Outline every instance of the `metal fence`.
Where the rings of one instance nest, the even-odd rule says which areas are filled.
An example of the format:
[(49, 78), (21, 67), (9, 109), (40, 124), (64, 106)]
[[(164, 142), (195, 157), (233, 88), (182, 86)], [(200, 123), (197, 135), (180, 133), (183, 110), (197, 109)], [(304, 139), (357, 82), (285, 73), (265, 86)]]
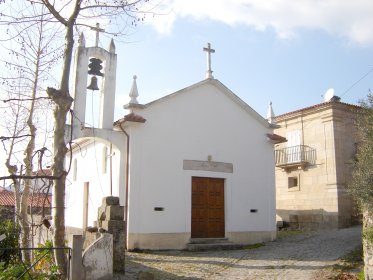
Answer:
[(275, 149), (275, 154), (276, 166), (287, 165), (299, 163), (307, 163), (312, 164), (315, 162), (316, 158), (316, 150), (308, 146), (304, 145), (296, 145), (298, 146), (293, 146), (276, 150)]
[[(66, 278), (60, 278), (63, 279), (69, 279), (70, 271), (71, 248), (67, 247), (44, 247), (40, 248), (0, 248), (0, 253), (7, 252), (7, 251), (16, 252), (15, 257), (16, 255), (16, 262), (22, 265), (23, 269), (22, 271), (17, 271), (16, 275), (12, 275), (12, 279), (32, 279), (37, 278), (37, 273), (46, 273), (50, 272), (47, 268), (37, 267), (37, 266), (49, 257), (54, 255), (53, 252), (57, 250), (65, 250), (67, 257), (67, 263)], [(34, 259), (31, 264), (26, 264), (22, 259), (22, 251), (32, 251), (32, 255), (35, 255)], [(39, 252), (36, 254), (34, 253)], [(50, 264), (50, 262), (47, 263)]]

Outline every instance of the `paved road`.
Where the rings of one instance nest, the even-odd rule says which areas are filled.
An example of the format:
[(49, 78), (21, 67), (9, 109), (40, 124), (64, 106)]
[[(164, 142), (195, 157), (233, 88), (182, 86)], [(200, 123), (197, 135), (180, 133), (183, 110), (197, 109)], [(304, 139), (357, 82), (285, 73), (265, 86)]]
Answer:
[[(126, 275), (116, 279), (212, 279), (284, 279), (289, 280), (296, 279), (309, 280), (320, 279), (322, 272), (336, 264), (338, 259), (358, 247), (361, 242), (361, 227), (353, 227), (345, 229), (324, 231), (312, 234), (289, 237), (267, 243), (260, 248), (239, 250), (199, 252), (171, 251), (144, 253), (126, 253)], [(150, 272), (153, 276), (147, 278)]]

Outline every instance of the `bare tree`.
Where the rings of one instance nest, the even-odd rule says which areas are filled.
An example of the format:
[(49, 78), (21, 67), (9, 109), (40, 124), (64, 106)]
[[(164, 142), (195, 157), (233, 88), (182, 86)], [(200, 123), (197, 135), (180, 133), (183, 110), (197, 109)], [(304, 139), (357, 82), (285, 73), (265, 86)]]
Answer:
[[(25, 126), (21, 125), (21, 117), (25, 111), (22, 109), (21, 102), (19, 101), (14, 103), (11, 107), (3, 111), (5, 113), (3, 116), (5, 119), (7, 116), (6, 111), (11, 112), (13, 124), (8, 126), (9, 135), (12, 136), (2, 139), (3, 142), (7, 140), (9, 141), (9, 144), (3, 147), (8, 147), (8, 149), (4, 149), (7, 151), (7, 156), (5, 161), (5, 165), (7, 169), (9, 174), (17, 175), (19, 169), (16, 164), (12, 164), (12, 155), (16, 155), (17, 144), (26, 136), (22, 134)], [(15, 193), (15, 217), (17, 222), (19, 221), (18, 217), (20, 216), (20, 180), (15, 177), (12, 180)]]
[[(56, 38), (56, 32), (48, 30), (48, 25), (42, 13), (39, 20), (30, 25), (25, 23), (11, 26), (8, 30), (8, 34), (11, 38), (15, 38), (15, 41), (7, 41), (7, 46), (8, 52), (13, 59), (8, 58), (5, 62), (8, 69), (7, 76), (1, 77), (8, 86), (12, 92), (11, 97), (2, 101), (9, 103), (9, 108), (14, 108), (17, 110), (13, 126), (13, 132), (11, 133), (9, 151), (6, 164), (9, 173), (14, 175), (18, 172), (25, 176), (21, 190), (21, 181), (13, 177), (13, 183), (15, 191), (16, 208), (16, 216), (21, 229), (21, 234), (20, 247), (26, 248), (30, 247), (31, 231), (31, 221), (28, 215), (30, 196), (30, 192), (32, 188), (33, 182), (32, 178), (34, 170), (34, 155), (36, 143), (37, 132), (37, 127), (35, 123), (35, 118), (40, 125), (40, 123), (37, 119), (37, 111), (40, 107), (42, 101), (39, 96), (41, 92), (40, 82), (46, 82), (49, 77), (49, 72), (56, 63), (58, 56), (58, 48), (52, 47), (51, 41)], [(13, 160), (16, 144), (20, 145), (24, 155), (23, 164), (17, 159)], [(31, 251), (25, 250), (22, 253), (24, 262), (30, 263), (31, 255)], [(17, 163), (22, 164), (23, 168), (17, 167)], [(23, 133), (22, 138), (18, 135), (20, 131)], [(14, 79), (13, 73), (15, 73), (17, 79)], [(22, 141), (15, 141), (21, 138)]]
[[(136, 22), (142, 21), (147, 12), (139, 12), (144, 9), (151, 10), (143, 6), (147, 4), (148, 0), (74, 0), (66, 1), (32, 0), (24, 0), (25, 9), (22, 11), (27, 11), (27, 9), (33, 9), (39, 12), (38, 16), (26, 14), (23, 12), (16, 14), (7, 14), (3, 12), (2, 17), (2, 22), (11, 25), (39, 21), (42, 14), (47, 21), (64, 28), (64, 48), (61, 72), (61, 77), (57, 87), (47, 87), (47, 94), (54, 103), (54, 128), (53, 145), (54, 153), (52, 169), (52, 176), (55, 178), (53, 188), (53, 219), (54, 235), (53, 242), (55, 247), (63, 247), (65, 239), (65, 218), (64, 214), (65, 186), (66, 176), (68, 171), (65, 167), (64, 161), (68, 148), (64, 138), (66, 126), (67, 116), (71, 110), (71, 106), (73, 101), (69, 91), (71, 66), (74, 46), (74, 40), (81, 29), (94, 27), (97, 20), (98, 19), (105, 24), (105, 32), (115, 36), (124, 35), (129, 25), (136, 25)], [(55, 254), (56, 263), (61, 268), (61, 272), (65, 273), (66, 263), (66, 259), (63, 250), (58, 250)], [(44, 13), (43, 7), (48, 10)]]
[[(33, 77), (31, 84), (31, 90), (29, 112), (27, 120), (27, 124), (30, 136), (28, 143), (24, 152), (25, 156), (23, 160), (25, 168), (25, 176), (32, 176), (34, 171), (33, 162), (33, 157), (35, 149), (36, 133), (36, 127), (34, 123), (35, 109), (35, 105), (39, 84), (39, 79), (43, 76), (42, 74), (46, 69), (50, 69), (54, 62), (54, 51), (49, 52), (45, 50), (49, 44), (44, 41), (46, 33), (44, 31), (45, 23), (42, 16), (35, 27), (37, 28), (36, 38), (31, 38), (29, 31), (26, 38), (24, 38), (23, 42), (29, 42), (27, 45), (32, 47), (31, 51), (25, 51), (25, 58), (31, 58), (33, 63), (33, 72), (29, 74)], [(30, 228), (30, 224), (28, 220), (28, 212), (30, 193), (33, 181), (29, 177), (24, 180), (24, 186), (21, 201), (21, 207), (20, 211), (21, 219), (22, 239), (21, 246), (25, 248), (29, 247), (31, 235)], [(29, 263), (30, 256), (26, 253), (30, 251), (24, 251), (24, 260)], [(32, 44), (34, 39), (37, 44)]]

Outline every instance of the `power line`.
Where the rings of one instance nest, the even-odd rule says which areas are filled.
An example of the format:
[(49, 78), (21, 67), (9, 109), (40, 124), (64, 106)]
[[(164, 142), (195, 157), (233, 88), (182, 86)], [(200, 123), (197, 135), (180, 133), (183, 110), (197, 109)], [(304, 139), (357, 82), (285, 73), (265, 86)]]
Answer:
[(342, 97), (347, 93), (355, 86), (366, 77), (372, 72), (373, 72), (373, 68), (371, 69), (359, 79), (354, 83), (346, 90), (344, 91), (340, 97)]

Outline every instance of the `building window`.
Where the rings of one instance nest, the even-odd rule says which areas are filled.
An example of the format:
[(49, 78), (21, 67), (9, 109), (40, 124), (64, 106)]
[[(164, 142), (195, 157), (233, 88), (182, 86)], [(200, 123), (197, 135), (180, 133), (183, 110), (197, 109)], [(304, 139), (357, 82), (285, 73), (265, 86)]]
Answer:
[(89, 202), (89, 182), (84, 182), (83, 199), (83, 230), (85, 230), (87, 228), (88, 224), (88, 220)]
[(102, 172), (104, 175), (107, 171), (107, 167), (108, 155), (108, 149), (106, 145), (104, 148), (103, 146), (102, 153)]
[(292, 177), (288, 177), (288, 190), (299, 190), (299, 178), (296, 176)]
[(287, 132), (286, 134), (287, 144), (287, 148), (286, 152), (287, 156), (287, 162), (290, 163), (300, 162), (302, 158), (301, 136), (301, 131), (299, 130), (294, 130), (296, 131)]
[(76, 181), (77, 179), (77, 159), (75, 158), (73, 162), (73, 181)]

